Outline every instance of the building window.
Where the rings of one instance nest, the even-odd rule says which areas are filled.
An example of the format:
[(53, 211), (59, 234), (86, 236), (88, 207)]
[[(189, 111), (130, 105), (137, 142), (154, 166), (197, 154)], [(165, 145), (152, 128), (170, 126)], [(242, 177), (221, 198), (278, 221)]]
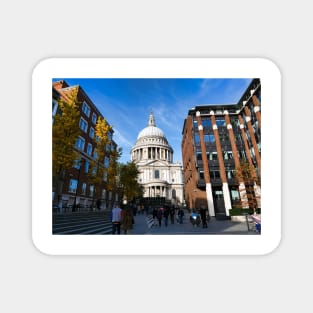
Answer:
[(93, 139), (94, 137), (95, 132), (94, 128), (91, 127), (89, 133), (89, 137)]
[(110, 132), (108, 132), (107, 137), (108, 135), (108, 140), (111, 141), (112, 141), (112, 133)]
[(104, 159), (104, 167), (107, 168), (109, 167), (109, 157), (106, 156)]
[(84, 138), (80, 137), (79, 136), (75, 144), (75, 146), (76, 148), (82, 151), (84, 151), (85, 142)]
[(86, 183), (83, 183), (82, 186), (82, 195), (86, 195)]
[(224, 160), (233, 159), (233, 155), (232, 151), (225, 151), (223, 152)]
[(212, 135), (204, 135), (204, 138), (205, 142), (215, 142), (215, 139), (214, 135), (210, 134)]
[(224, 118), (216, 118), (216, 124), (218, 127), (221, 126), (226, 126), (226, 123)]
[(92, 116), (92, 122), (95, 126), (96, 125), (97, 119), (97, 117), (95, 113), (93, 113)]
[(196, 144), (200, 144), (200, 138), (199, 134), (195, 134), (195, 142)]
[(174, 188), (172, 191), (172, 198), (175, 199), (176, 199), (176, 191)]
[(90, 185), (89, 191), (89, 195), (92, 196), (93, 196), (94, 192), (94, 186), (92, 185)]
[(220, 172), (217, 170), (213, 170), (211, 171), (210, 172), (210, 176), (212, 180), (217, 179), (217, 180), (220, 179)]
[(155, 170), (155, 179), (159, 179), (160, 177), (160, 175), (159, 170)]
[(73, 167), (77, 169), (80, 169), (81, 160), (79, 159), (78, 159), (74, 160), (74, 162)]
[(211, 127), (212, 126), (211, 121), (210, 119), (203, 119), (202, 121), (203, 127)]
[(235, 170), (227, 170), (226, 173), (228, 179), (234, 179), (235, 177)]
[(246, 160), (246, 156), (245, 151), (241, 150), (239, 152), (239, 158), (245, 160)]
[(82, 110), (88, 118), (90, 115), (90, 108), (84, 100), (82, 107)]
[(69, 183), (69, 187), (68, 192), (75, 193), (76, 193), (78, 182), (78, 180), (74, 179), (70, 179)]
[(85, 173), (88, 173), (89, 167), (89, 161), (86, 160), (85, 163)]
[(214, 191), (215, 197), (215, 199), (223, 199), (223, 194), (222, 190), (216, 190)]
[(103, 181), (106, 182), (108, 177), (108, 173), (106, 172), (104, 172), (103, 177)]
[(79, 124), (79, 126), (83, 132), (84, 131), (86, 133), (87, 133), (88, 125), (87, 121), (81, 117)]
[(235, 201), (238, 200), (240, 200), (240, 198), (238, 190), (236, 190), (232, 189), (231, 192), (231, 199)]
[(58, 107), (58, 102), (55, 100), (53, 100), (52, 103), (52, 116), (54, 117), (56, 114)]
[(218, 160), (218, 157), (217, 152), (213, 152), (209, 154), (209, 160)]
[(87, 148), (87, 154), (91, 156), (92, 152), (92, 144), (88, 143)]
[(106, 191), (104, 188), (102, 191), (102, 198), (105, 199), (106, 199)]
[(200, 180), (203, 180), (204, 178), (204, 171), (202, 170), (199, 171), (199, 176)]

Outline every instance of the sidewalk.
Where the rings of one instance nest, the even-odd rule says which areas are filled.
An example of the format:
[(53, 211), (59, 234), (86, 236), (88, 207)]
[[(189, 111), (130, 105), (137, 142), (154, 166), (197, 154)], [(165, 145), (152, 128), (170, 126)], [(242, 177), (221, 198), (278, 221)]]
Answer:
[(187, 235), (194, 234), (203, 235), (207, 234), (222, 235), (257, 235), (256, 231), (248, 230), (246, 222), (240, 222), (228, 220), (216, 220), (213, 216), (208, 223), (208, 227), (203, 229), (201, 225), (198, 227), (194, 227), (191, 223), (189, 219), (190, 215), (189, 213), (185, 213), (183, 224), (178, 224), (175, 220), (175, 224), (171, 224), (170, 220), (166, 228), (163, 219), (161, 227), (155, 226), (149, 228), (146, 221), (146, 215), (142, 214), (134, 216), (135, 222), (134, 227), (131, 231), (131, 235), (137, 235), (141, 234), (150, 235), (181, 235), (185, 234)]

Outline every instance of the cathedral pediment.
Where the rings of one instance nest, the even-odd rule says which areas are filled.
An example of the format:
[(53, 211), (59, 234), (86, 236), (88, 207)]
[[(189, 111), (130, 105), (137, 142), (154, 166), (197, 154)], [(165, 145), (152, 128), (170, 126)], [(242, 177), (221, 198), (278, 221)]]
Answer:
[(169, 166), (169, 162), (161, 160), (148, 160), (145, 162), (140, 162), (140, 166), (149, 166), (160, 167), (164, 167)]

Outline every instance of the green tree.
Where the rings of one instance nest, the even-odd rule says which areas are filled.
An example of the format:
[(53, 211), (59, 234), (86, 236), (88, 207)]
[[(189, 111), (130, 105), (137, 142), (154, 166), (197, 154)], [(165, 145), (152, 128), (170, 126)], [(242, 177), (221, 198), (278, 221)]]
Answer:
[(78, 153), (74, 150), (74, 146), (80, 132), (79, 123), (80, 114), (78, 109), (77, 96), (77, 90), (73, 90), (71, 94), (62, 96), (58, 103), (59, 107), (59, 113), (55, 116), (52, 128), (52, 155), (53, 189), (55, 193), (55, 200), (59, 202), (59, 198), (62, 191), (65, 171), (73, 166), (74, 161), (78, 158)]
[(121, 164), (121, 162), (118, 166), (119, 182), (123, 192), (123, 196), (127, 198), (127, 201), (131, 201), (138, 197), (141, 197), (143, 194), (143, 190), (142, 186), (138, 183), (137, 179), (138, 177), (139, 171), (135, 163), (133, 162), (127, 162), (127, 164)]

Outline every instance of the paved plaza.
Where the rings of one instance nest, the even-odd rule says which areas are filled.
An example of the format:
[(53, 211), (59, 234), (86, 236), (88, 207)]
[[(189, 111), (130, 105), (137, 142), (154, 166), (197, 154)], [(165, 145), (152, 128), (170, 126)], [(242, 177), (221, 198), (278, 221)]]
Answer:
[[(152, 215), (140, 214), (135, 215), (133, 229), (130, 230), (130, 235), (188, 235), (192, 234), (205, 235), (256, 235), (255, 229), (253, 223), (249, 223), (249, 231), (246, 221), (241, 222), (228, 220), (217, 220), (213, 217), (209, 220), (207, 228), (202, 228), (202, 225), (198, 226), (193, 226), (190, 221), (190, 214), (185, 211), (185, 214), (182, 225), (176, 221), (172, 225), (169, 219), (167, 228), (163, 220), (160, 228), (157, 222), (153, 223)], [(58, 214), (53, 214), (53, 234), (66, 235), (91, 235), (95, 234), (100, 235), (110, 235), (112, 232), (112, 225), (110, 219), (110, 211), (101, 211), (99, 212), (78, 212)]]

